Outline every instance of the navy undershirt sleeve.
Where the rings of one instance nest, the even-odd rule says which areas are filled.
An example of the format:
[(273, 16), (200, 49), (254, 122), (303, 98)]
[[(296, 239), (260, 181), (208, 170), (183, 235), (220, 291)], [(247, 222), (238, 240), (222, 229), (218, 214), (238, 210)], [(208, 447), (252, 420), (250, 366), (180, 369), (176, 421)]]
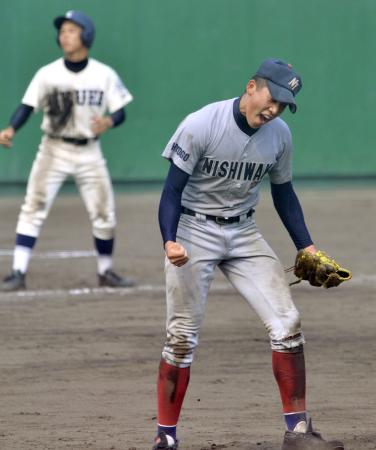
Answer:
[(313, 242), (306, 226), (302, 209), (300, 203), (294, 190), (291, 182), (280, 184), (275, 184), (271, 183), (271, 192), (275, 208), (292, 239), (298, 251), (299, 250), (313, 244)]
[(117, 127), (118, 126), (124, 122), (126, 118), (126, 113), (124, 108), (120, 108), (120, 109), (111, 114), (111, 116), (113, 123), (113, 128)]
[[(14, 129), (15, 131), (19, 129), (27, 120), (31, 114), (34, 108), (28, 105), (24, 104), (20, 104), (19, 106), (13, 114), (10, 120), (10, 124)], [(120, 109), (111, 114), (111, 116), (113, 123), (113, 128), (118, 126), (124, 122), (126, 118), (126, 113), (124, 108), (120, 108)]]
[(179, 168), (171, 162), (168, 174), (166, 178), (160, 201), (158, 215), (160, 228), (164, 244), (170, 240), (176, 242), (176, 234), (181, 212), (181, 199), (183, 190), (186, 185), (190, 175)]
[(12, 126), (15, 131), (19, 129), (26, 122), (33, 111), (34, 109), (33, 107), (28, 105), (24, 104), (21, 103), (11, 117), (9, 124)]

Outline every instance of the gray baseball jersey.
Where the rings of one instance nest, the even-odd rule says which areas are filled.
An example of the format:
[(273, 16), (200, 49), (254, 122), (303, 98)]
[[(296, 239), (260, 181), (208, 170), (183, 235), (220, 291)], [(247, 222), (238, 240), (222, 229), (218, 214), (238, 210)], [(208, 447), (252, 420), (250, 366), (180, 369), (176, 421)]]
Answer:
[(163, 153), (164, 157), (172, 160), (177, 167), (191, 175), (183, 192), (182, 205), (201, 213), (219, 216), (235, 216), (246, 213), (258, 203), (260, 184), (265, 175), (268, 174), (272, 183), (279, 184), (291, 181), (291, 163), (292, 143), (290, 130), (282, 119), (277, 118), (261, 127), (256, 133), (250, 136), (243, 132), (236, 123), (233, 114), (233, 106), (235, 98), (210, 104), (186, 117), (170, 140)]

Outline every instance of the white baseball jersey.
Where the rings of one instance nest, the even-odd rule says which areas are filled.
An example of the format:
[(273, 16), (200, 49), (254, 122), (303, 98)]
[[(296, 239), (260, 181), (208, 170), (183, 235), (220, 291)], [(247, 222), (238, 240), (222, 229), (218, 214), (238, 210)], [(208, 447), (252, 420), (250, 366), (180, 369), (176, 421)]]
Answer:
[(190, 175), (182, 196), (182, 205), (199, 213), (220, 216), (235, 216), (244, 214), (258, 203), (260, 184), (265, 175), (268, 174), (272, 183), (279, 184), (290, 181), (292, 177), (291, 161), (292, 155), (292, 143), (291, 134), (287, 124), (282, 119), (277, 118), (264, 125), (251, 136), (242, 131), (235, 121), (233, 111), (235, 98), (210, 104), (186, 117), (170, 140), (162, 155), (173, 161), (175, 165)]
[[(43, 110), (44, 114), (41, 128), (47, 134), (77, 138), (94, 138), (91, 128), (93, 116), (102, 116), (107, 112), (112, 113), (130, 103), (133, 97), (114, 70), (108, 66), (94, 59), (90, 58), (86, 67), (81, 71), (76, 73), (69, 70), (65, 67), (63, 57), (39, 69), (30, 83), (21, 102), (33, 107), (36, 111)], [(52, 129), (48, 113), (48, 96), (57, 91), (61, 95), (71, 92), (74, 104), (72, 115), (64, 127), (57, 132)]]

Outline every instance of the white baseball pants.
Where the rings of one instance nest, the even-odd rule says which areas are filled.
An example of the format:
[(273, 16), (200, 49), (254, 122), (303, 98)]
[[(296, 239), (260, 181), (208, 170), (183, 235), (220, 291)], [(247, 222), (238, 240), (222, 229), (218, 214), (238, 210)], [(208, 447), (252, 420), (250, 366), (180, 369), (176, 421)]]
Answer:
[(70, 144), (58, 139), (54, 139), (44, 136), (42, 140), (31, 170), (28, 181), (26, 196), (19, 215), (16, 232), (21, 234), (38, 237), (44, 221), (61, 186), (69, 175), (73, 177), (85, 204), (92, 226), (94, 237), (105, 240), (113, 238), (116, 223), (113, 191), (110, 177), (105, 160), (102, 154), (99, 141), (91, 141), (86, 145), (81, 146)]

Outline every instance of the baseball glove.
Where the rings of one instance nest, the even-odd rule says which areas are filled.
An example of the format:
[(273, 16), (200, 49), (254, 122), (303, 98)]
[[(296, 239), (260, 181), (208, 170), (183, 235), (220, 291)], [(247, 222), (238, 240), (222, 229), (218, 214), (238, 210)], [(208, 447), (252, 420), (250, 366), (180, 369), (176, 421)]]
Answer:
[(344, 281), (350, 280), (352, 276), (351, 272), (349, 270), (342, 267), (331, 257), (321, 250), (313, 254), (305, 250), (300, 250), (297, 254), (294, 266), (289, 270), (293, 270), (298, 280), (289, 284), (291, 285), (296, 284), (303, 280), (307, 280), (312, 286), (322, 286), (325, 288), (336, 287)]
[(68, 122), (72, 116), (74, 103), (73, 100), (73, 93), (68, 91), (69, 92), (59, 92), (55, 90), (47, 96), (47, 113), (50, 119), (51, 127), (54, 132), (60, 131)]

